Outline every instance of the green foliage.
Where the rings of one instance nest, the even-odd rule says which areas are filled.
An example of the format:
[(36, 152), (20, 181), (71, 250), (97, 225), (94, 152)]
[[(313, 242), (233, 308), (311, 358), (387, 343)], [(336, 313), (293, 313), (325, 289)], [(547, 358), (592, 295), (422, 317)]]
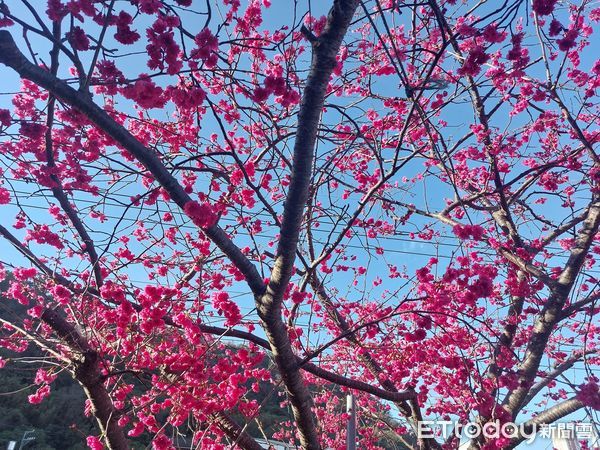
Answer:
[(85, 437), (96, 432), (93, 420), (84, 416), (83, 412), (85, 396), (80, 386), (75, 383), (67, 373), (62, 373), (52, 385), (52, 391), (49, 397), (39, 405), (31, 405), (26, 397), (36, 391), (37, 386), (31, 384), (40, 363), (24, 364), (18, 360), (25, 357), (29, 363), (42, 355), (34, 349), (18, 355), (2, 350), (0, 356), (10, 362), (0, 371), (0, 448), (6, 448), (9, 441), (19, 441), (26, 430), (35, 430), (35, 440), (28, 443), (24, 449), (49, 450), (56, 449), (75, 450), (86, 449)]
[[(25, 431), (35, 430), (35, 440), (29, 442), (22, 448), (30, 450), (82, 450), (87, 449), (85, 437), (96, 432), (94, 420), (84, 416), (85, 393), (66, 371), (61, 372), (52, 384), (50, 396), (40, 404), (34, 405), (28, 402), (27, 396), (33, 394), (38, 387), (33, 382), (37, 370), (41, 367), (49, 368), (44, 352), (31, 345), (23, 353), (16, 353), (0, 348), (0, 357), (8, 362), (0, 371), (0, 449), (6, 449), (10, 441), (20, 441)], [(26, 307), (13, 300), (0, 297), (0, 317), (12, 321), (19, 317), (26, 317)]]

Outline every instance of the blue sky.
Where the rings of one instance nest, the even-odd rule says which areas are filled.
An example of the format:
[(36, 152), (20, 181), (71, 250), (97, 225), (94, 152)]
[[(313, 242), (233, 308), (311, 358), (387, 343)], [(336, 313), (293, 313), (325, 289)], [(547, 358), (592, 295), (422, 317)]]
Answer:
[[(440, 227), (441, 236), (433, 241), (414, 240), (408, 237), (406, 233), (417, 230), (426, 221), (418, 220), (412, 225), (408, 227), (403, 234), (391, 237), (380, 237), (376, 245), (386, 249), (384, 257), (365, 253), (361, 241), (356, 237), (350, 243), (351, 249), (364, 261), (369, 264), (369, 268), (374, 274), (387, 272), (387, 263), (405, 267), (409, 274), (426, 263), (431, 256), (437, 256), (441, 262), (440, 267), (444, 268), (444, 261), (448, 261), (457, 247), (457, 242), (447, 227)], [(11, 181), (13, 189), (21, 193), (22, 203), (34, 219), (43, 222), (47, 216), (47, 201), (38, 193), (32, 193), (35, 187), (19, 181)], [(0, 107), (10, 105), (10, 93), (18, 89), (19, 80), (12, 71), (2, 67), (0, 71), (3, 83)], [(283, 22), (291, 22), (288, 5), (280, 1), (273, 1), (273, 6), (265, 16), (265, 23), (277, 25)], [(254, 307), (252, 297), (243, 285), (239, 284), (228, 291), (238, 300), (243, 313), (250, 313)], [(105, 213), (112, 218), (106, 225), (96, 223), (94, 230), (99, 236), (109, 231), (122, 210), (122, 206), (115, 203), (106, 204)], [(443, 204), (443, 200), (438, 191), (438, 186), (434, 183), (426, 190), (415, 193), (420, 202), (425, 197), (432, 207)], [(122, 66), (129, 71), (128, 75), (134, 76), (147, 69), (141, 63), (144, 59), (144, 55), (131, 55)], [(132, 282), (137, 285), (157, 282), (148, 280), (144, 269), (138, 266), (128, 269)], [(352, 278), (350, 274), (335, 273), (335, 286), (342, 295), (346, 292), (352, 296), (350, 289), (346, 290)], [(456, 106), (452, 119), (457, 127), (463, 126), (470, 119), (465, 106)], [(17, 264), (25, 263), (2, 239), (0, 245), (0, 253), (10, 255), (10, 262)], [(8, 227), (12, 222), (16, 208), (9, 206), (4, 211), (2, 224)], [(313, 1), (314, 16), (319, 16), (326, 13), (325, 2)], [(383, 83), (382, 87), (386, 90), (396, 89), (400, 95), (403, 91), (394, 78), (390, 77), (389, 84)], [(139, 187), (131, 186), (120, 193), (124, 199), (135, 193), (143, 192)], [(46, 53), (47, 45), (34, 37), (33, 42), (40, 51), (40, 55), (47, 59)], [(539, 449), (551, 448), (549, 443), (539, 439), (528, 448)], [(249, 242), (248, 237), (240, 233), (235, 242), (242, 246)], [(82, 205), (94, 200), (88, 196), (81, 194), (77, 201)], [(406, 175), (411, 176), (420, 169), (419, 163), (408, 168)], [(127, 227), (131, 227), (135, 221), (134, 212), (124, 221)], [(207, 133), (217, 130), (215, 123), (208, 123), (204, 126)], [(385, 285), (372, 290), (371, 295), (380, 295), (382, 290), (390, 287)], [(233, 218), (222, 218), (224, 226), (233, 225)], [(272, 237), (265, 235), (256, 238), (264, 244)], [(127, 101), (121, 100), (120, 107), (132, 110)], [(315, 233), (327, 234), (329, 228), (325, 225)], [(20, 47), (24, 49), (23, 42), (18, 33), (14, 33)], [(182, 231), (194, 229), (187, 224), (181, 226)], [(169, 278), (158, 282), (173, 283), (175, 278)], [(323, 339), (323, 336), (314, 336), (315, 343)], [(167, 108), (167, 112), (153, 112), (152, 114), (163, 115), (170, 112)], [(169, 205), (161, 205), (159, 209), (164, 212)], [(17, 0), (10, 0), (7, 5), (17, 4)], [(44, 251), (41, 247), (33, 245), (34, 249)], [(129, 230), (124, 225), (122, 232)], [(294, 144), (291, 139), (287, 146)]]

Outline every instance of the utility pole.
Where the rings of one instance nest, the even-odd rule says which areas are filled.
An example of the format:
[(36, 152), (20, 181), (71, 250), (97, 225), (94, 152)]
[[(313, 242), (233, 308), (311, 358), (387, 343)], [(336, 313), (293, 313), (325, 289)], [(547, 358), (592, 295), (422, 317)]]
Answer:
[(348, 418), (347, 431), (347, 450), (356, 450), (356, 415), (355, 411), (354, 398), (352, 394), (347, 394), (347, 412), (349, 416)]

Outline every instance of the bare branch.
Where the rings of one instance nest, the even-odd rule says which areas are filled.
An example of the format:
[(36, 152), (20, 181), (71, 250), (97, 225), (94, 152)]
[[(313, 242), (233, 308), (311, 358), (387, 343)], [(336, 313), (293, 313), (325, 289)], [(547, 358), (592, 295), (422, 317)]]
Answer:
[[(127, 130), (110, 117), (108, 113), (95, 104), (87, 94), (77, 91), (64, 82), (29, 62), (17, 47), (10, 33), (5, 30), (0, 30), (0, 63), (12, 68), (23, 78), (30, 80), (47, 90), (52, 94), (86, 115), (88, 119), (110, 136), (131, 154), (153, 175), (155, 179), (168, 193), (174, 202), (182, 209), (191, 199), (180, 184), (166, 168), (157, 155), (147, 148)], [(263, 293), (265, 288), (262, 278), (252, 263), (231, 240), (217, 223), (203, 230), (206, 235), (227, 255), (232, 262), (244, 275), (253, 293), (259, 295)]]

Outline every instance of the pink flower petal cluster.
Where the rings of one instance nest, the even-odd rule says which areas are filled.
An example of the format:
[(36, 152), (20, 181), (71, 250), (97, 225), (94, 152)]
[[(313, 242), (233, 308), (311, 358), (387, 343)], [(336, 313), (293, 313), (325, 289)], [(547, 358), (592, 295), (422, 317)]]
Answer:
[(207, 228), (216, 223), (217, 217), (211, 205), (207, 202), (201, 203), (194, 201), (190, 201), (184, 205), (184, 212), (192, 219), (193, 223), (202, 228)]

